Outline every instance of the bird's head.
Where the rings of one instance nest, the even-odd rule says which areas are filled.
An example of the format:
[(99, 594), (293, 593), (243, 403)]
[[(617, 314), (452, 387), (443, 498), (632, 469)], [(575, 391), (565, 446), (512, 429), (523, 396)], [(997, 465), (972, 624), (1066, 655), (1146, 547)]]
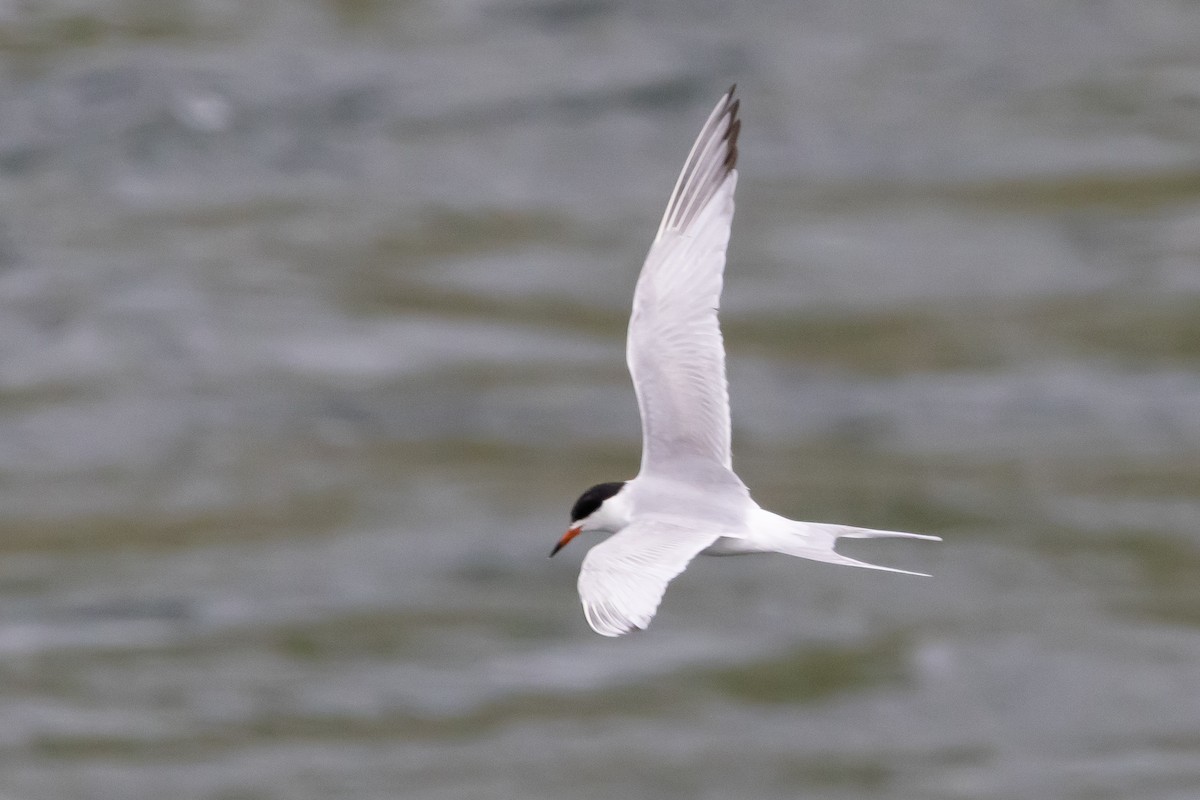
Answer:
[(553, 556), (581, 532), (594, 530), (616, 532), (628, 525), (630, 520), (630, 511), (628, 498), (623, 491), (627, 482), (608, 482), (592, 486), (578, 498), (571, 510), (571, 523), (567, 532), (559, 541), (550, 555)]

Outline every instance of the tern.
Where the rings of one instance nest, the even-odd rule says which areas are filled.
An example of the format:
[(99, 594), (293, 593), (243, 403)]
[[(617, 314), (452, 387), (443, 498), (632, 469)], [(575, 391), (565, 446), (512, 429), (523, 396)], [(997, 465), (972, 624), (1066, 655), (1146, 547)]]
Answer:
[(551, 557), (581, 533), (595, 531), (613, 534), (589, 550), (583, 562), (577, 584), (586, 619), (593, 631), (611, 638), (649, 625), (669, 584), (697, 554), (728, 555), (774, 552), (824, 562), (917, 575), (921, 573), (864, 563), (835, 552), (838, 538), (897, 537), (941, 541), (937, 536), (790, 520), (760, 507), (732, 468), (730, 416), (723, 341), (717, 318), (733, 212), (740, 125), (736, 85), (725, 94), (705, 122), (684, 164), (636, 285), (628, 330), (626, 357), (640, 412), (644, 440), (640, 469), (634, 479), (597, 484), (583, 493), (571, 509), (569, 529), (552, 551)]

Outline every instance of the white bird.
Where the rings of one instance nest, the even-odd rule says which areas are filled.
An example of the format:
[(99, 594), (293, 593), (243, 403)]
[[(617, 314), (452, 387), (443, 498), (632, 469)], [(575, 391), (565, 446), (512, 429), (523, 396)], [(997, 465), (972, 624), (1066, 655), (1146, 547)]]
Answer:
[(591, 549), (583, 560), (578, 588), (587, 622), (598, 634), (613, 637), (650, 624), (668, 584), (698, 554), (726, 555), (774, 552), (825, 562), (918, 575), (923, 574), (865, 563), (835, 552), (837, 538), (900, 537), (941, 541), (935, 536), (791, 520), (759, 507), (732, 468), (730, 415), (722, 338), (717, 315), (734, 204), (740, 101), (734, 98), (735, 85), (722, 98), (705, 123), (685, 162), (638, 280), (627, 337), (627, 361), (637, 397), (643, 429), (643, 450), (639, 474), (631, 480), (598, 484), (584, 492), (571, 510), (571, 526), (552, 551), (552, 556), (583, 531), (604, 531), (614, 535)]

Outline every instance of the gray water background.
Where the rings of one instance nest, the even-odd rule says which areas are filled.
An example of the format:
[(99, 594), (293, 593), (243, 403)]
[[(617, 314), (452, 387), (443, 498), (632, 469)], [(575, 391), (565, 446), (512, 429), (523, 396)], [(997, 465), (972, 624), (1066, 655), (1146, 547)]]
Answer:
[[(406, 798), (753, 798), (1196, 800), (1200, 791), (1200, 5), (1186, 0), (930, 0), (771, 2), (463, 0), (457, 2), (56, 0), (0, 3), (0, 798), (7, 800)], [(858, 557), (935, 573), (922, 580), (779, 558), (700, 559), (672, 586), (649, 632), (606, 641), (586, 629), (573, 586), (586, 541), (546, 559), (580, 490), (637, 471), (639, 424), (623, 361), (623, 331), (635, 275), (687, 146), (719, 94), (736, 79), (743, 99), (742, 171), (723, 310), (734, 413), (735, 465), (765, 507), (797, 517), (940, 534), (945, 543), (846, 543)]]

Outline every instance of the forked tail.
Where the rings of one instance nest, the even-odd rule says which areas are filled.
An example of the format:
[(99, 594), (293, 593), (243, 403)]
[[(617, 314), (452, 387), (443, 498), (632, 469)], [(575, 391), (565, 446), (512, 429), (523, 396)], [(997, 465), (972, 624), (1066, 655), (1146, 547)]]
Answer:
[(772, 549), (785, 554), (823, 562), (928, 577), (928, 573), (924, 573), (873, 564), (848, 557), (836, 552), (835, 547), (838, 538), (902, 538), (941, 541), (939, 536), (862, 528), (832, 524), (794, 521), (763, 510), (759, 511), (772, 518), (768, 524), (773, 530), (771, 541)]

